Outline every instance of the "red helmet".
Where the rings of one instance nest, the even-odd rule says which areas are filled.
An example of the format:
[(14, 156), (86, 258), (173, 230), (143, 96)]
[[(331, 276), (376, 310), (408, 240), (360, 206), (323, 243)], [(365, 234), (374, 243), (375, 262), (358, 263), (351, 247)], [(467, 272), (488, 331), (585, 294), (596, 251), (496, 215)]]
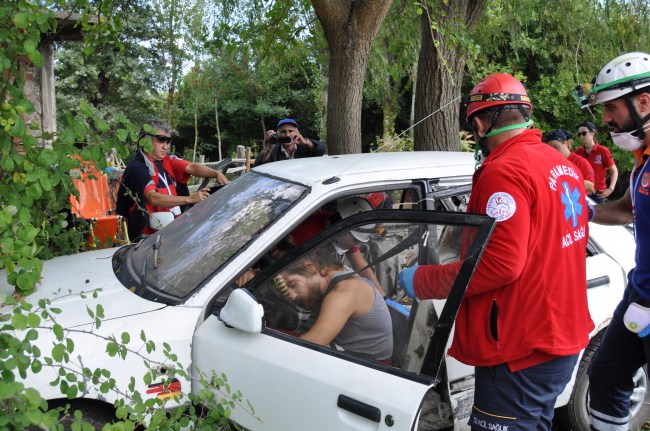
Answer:
[(528, 106), (532, 111), (532, 105), (523, 84), (516, 78), (508, 74), (493, 74), (486, 77), (477, 84), (470, 93), (467, 105), (467, 112), (466, 119), (469, 120), (470, 116), (479, 111), (496, 106), (501, 105), (523, 104)]

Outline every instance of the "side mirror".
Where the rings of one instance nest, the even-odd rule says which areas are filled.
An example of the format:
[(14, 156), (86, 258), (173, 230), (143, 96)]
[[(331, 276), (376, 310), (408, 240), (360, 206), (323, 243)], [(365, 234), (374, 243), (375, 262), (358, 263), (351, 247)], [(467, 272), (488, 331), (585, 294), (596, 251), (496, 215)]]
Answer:
[(250, 333), (261, 333), (263, 326), (264, 311), (262, 306), (250, 292), (244, 288), (239, 288), (234, 290), (228, 298), (225, 305), (220, 312), (219, 317), (226, 325)]
[(175, 218), (173, 212), (155, 212), (150, 215), (149, 220), (149, 224), (152, 229), (159, 230), (163, 228), (172, 222)]

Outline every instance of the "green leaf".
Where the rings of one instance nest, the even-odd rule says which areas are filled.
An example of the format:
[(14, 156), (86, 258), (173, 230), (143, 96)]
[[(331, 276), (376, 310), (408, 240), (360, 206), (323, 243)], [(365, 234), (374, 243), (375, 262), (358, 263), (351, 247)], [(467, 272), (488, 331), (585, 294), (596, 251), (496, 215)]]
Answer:
[(37, 48), (37, 43), (35, 40), (31, 39), (27, 39), (23, 44), (23, 47), (27, 53), (33, 53)]
[(3, 170), (8, 171), (13, 171), (15, 166), (14, 160), (11, 155), (6, 154), (8, 155), (3, 155), (2, 159), (0, 161), (0, 166)]
[(64, 337), (64, 333), (63, 328), (60, 324), (54, 324), (53, 329), (53, 331), (58, 341), (62, 341)]
[(41, 186), (44, 191), (48, 192), (52, 190), (52, 185), (49, 178), (45, 172), (46, 171), (42, 171), (41, 170), (42, 174), (39, 178), (39, 182)]
[(126, 332), (123, 332), (121, 335), (122, 344), (128, 344), (130, 341), (130, 334)]
[(104, 313), (104, 309), (102, 305), (97, 303), (96, 312), (97, 317), (102, 318), (104, 318), (105, 317)]
[(100, 132), (106, 132), (109, 130), (109, 126), (107, 122), (105, 120), (101, 119), (96, 119), (95, 122), (95, 124), (97, 128)]
[(106, 347), (106, 350), (109, 355), (109, 356), (113, 357), (117, 355), (118, 352), (118, 348), (117, 344), (113, 342), (109, 342)]
[(80, 112), (85, 115), (89, 117), (91, 117), (93, 116), (93, 112), (90, 106), (87, 101), (83, 100), (81, 100), (80, 103)]
[(121, 142), (125, 142), (127, 140), (128, 136), (128, 130), (124, 129), (119, 129), (116, 131), (116, 135), (117, 137)]
[(24, 414), (27, 419), (31, 424), (38, 425), (42, 422), (43, 414), (40, 410), (36, 409), (28, 409), (24, 411)]
[(42, 399), (39, 393), (36, 389), (32, 388), (26, 388), (25, 390), (25, 394), (29, 403), (34, 406), (39, 406), (41, 403)]
[(35, 66), (39, 68), (43, 66), (44, 62), (44, 59), (40, 51), (36, 50), (35, 51), (28, 53), (28, 57), (30, 60), (34, 65)]
[(37, 314), (31, 313), (27, 316), (27, 321), (28, 325), (32, 328), (38, 327), (40, 325), (41, 321), (40, 317)]
[(14, 314), (12, 317), (12, 324), (15, 329), (19, 330), (23, 330), (27, 328), (28, 320), (26, 316), (22, 314)]
[(20, 12), (13, 15), (12, 20), (13, 22), (18, 28), (23, 29), (27, 28), (29, 25), (29, 15), (25, 13)]
[(64, 353), (64, 346), (61, 344), (56, 344), (52, 350), (52, 358), (57, 362), (61, 362), (63, 361)]

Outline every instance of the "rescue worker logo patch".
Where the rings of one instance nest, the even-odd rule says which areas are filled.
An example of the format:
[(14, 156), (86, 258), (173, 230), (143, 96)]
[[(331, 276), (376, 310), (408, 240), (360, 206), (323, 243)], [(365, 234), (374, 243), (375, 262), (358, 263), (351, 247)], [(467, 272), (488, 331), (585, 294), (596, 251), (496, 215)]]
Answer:
[(564, 216), (566, 221), (571, 220), (572, 227), (574, 228), (578, 226), (578, 216), (582, 215), (583, 207), (580, 201), (581, 194), (577, 186), (572, 190), (571, 190), (568, 182), (562, 182), (562, 191), (561, 200), (564, 206)]
[(510, 194), (503, 192), (496, 192), (489, 199), (486, 208), (486, 214), (494, 218), (499, 222), (507, 220), (513, 216), (516, 210), (516, 203), (514, 199)]

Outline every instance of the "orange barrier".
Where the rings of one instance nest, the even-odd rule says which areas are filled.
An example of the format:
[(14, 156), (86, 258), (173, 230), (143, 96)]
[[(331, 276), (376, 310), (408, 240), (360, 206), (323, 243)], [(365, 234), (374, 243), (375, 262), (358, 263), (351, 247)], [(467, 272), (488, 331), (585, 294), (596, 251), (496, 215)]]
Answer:
[(103, 246), (124, 243), (128, 243), (127, 231), (122, 217), (115, 213), (114, 201), (112, 199), (106, 174), (97, 170), (87, 162), (83, 161), (79, 179), (74, 179), (74, 184), (79, 192), (79, 198), (73, 195), (70, 196), (71, 210), (76, 217), (86, 219), (91, 225), (91, 232), (88, 239), (88, 249), (93, 249), (98, 245)]

